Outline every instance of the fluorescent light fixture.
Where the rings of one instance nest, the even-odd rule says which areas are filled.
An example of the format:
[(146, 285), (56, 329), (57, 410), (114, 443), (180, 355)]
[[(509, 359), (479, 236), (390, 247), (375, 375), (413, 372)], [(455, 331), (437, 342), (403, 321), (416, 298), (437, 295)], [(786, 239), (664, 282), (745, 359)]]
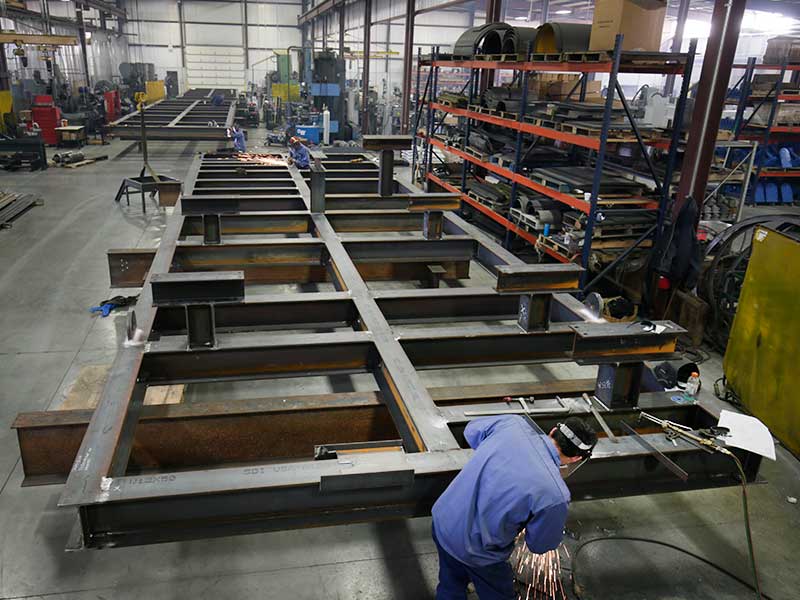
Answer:
[(514, 17), (514, 20), (519, 21), (526, 21), (528, 20), (527, 17), (523, 16), (517, 16), (519, 17)]
[(560, 10), (554, 11), (553, 15), (554, 14), (559, 15), (565, 15), (573, 13), (571, 9), (562, 9)]

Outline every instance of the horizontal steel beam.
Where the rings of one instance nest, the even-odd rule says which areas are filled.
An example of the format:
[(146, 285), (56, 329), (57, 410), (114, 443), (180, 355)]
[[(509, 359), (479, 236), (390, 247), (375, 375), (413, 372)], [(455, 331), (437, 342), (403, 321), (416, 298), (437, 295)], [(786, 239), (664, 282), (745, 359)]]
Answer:
[[(128, 472), (161, 469), (183, 469), (234, 463), (262, 462), (270, 459), (311, 458), (314, 445), (327, 445), (355, 440), (383, 440), (397, 434), (379, 392), (342, 392), (333, 394), (286, 396), (229, 401), (144, 406), (136, 432)], [(94, 410), (85, 409), (19, 413), (12, 426), (17, 432), (24, 475), (23, 485), (44, 485), (65, 482)], [(535, 382), (430, 388), (429, 392), (436, 403), (445, 406), (455, 403), (496, 401), (506, 396), (544, 396), (577, 394), (594, 389), (594, 379), (540, 383)], [(282, 435), (268, 435), (272, 431), (280, 431)]]

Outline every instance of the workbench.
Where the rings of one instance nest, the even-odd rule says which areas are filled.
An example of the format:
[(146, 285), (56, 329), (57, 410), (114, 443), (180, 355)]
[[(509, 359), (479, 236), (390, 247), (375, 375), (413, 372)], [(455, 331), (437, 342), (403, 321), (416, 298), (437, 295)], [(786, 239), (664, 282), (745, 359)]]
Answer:
[(57, 138), (57, 147), (75, 147), (79, 148), (86, 144), (86, 135), (85, 126), (64, 126), (62, 127), (56, 127), (55, 130)]

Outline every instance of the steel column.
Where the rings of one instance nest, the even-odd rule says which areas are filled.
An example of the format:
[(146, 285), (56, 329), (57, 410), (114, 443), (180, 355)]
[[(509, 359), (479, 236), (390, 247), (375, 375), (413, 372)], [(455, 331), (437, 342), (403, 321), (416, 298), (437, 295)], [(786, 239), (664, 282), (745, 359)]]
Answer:
[(76, 4), (75, 11), (78, 37), (81, 48), (81, 56), (84, 72), (86, 79), (86, 84), (88, 88), (92, 87), (91, 77), (89, 67), (86, 40), (86, 31), (83, 16), (83, 8), (81, 4)]
[[(401, 133), (408, 133), (412, 68), (415, 20), (416, 0), (406, 0), (405, 30), (404, 34), (403, 78), (401, 104)], [(419, 72), (419, 62), (417, 66)], [(417, 92), (419, 87), (417, 84)]]
[(362, 135), (370, 133), (369, 117), (369, 94), (370, 60), (371, 28), (372, 6), (372, 0), (364, 0), (364, 32), (363, 55), (362, 88)]
[(672, 218), (676, 218), (689, 197), (699, 204), (704, 198), (722, 112), (747, 0), (716, 0), (712, 18), (710, 35), (707, 44), (692, 119), (686, 153), (683, 160), (678, 194), (672, 210)]

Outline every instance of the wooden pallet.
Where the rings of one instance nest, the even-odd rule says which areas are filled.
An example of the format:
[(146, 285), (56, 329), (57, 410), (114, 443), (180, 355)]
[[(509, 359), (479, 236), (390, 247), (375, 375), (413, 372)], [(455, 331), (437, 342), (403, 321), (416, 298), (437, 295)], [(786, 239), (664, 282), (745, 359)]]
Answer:
[(466, 107), (467, 103), (466, 104), (466, 99), (458, 102), (454, 102), (450, 100), (439, 98), (438, 103), (451, 108), (462, 108)]
[(545, 175), (540, 173), (530, 173), (526, 176), (532, 181), (549, 188), (562, 193), (569, 193), (573, 190), (571, 186), (555, 178), (549, 178)]
[(519, 54), (484, 54), (480, 55), (476, 54), (474, 58), (479, 61), (498, 62), (519, 62)]
[(486, 206), (490, 208), (495, 211), (504, 209), (508, 205), (508, 201), (501, 202), (492, 200), (479, 195), (470, 189), (467, 193), (468, 196), (477, 202)]
[(556, 241), (551, 237), (539, 236), (537, 239), (537, 244), (545, 247), (569, 261), (572, 261), (574, 257), (578, 256), (578, 252), (572, 253), (568, 247)]
[(590, 62), (594, 63), (599, 62), (610, 61), (611, 53), (604, 51), (586, 52), (568, 52), (562, 53), (561, 58), (562, 62)]
[(489, 155), (473, 148), (469, 146), (466, 146), (463, 151), (472, 156), (483, 162), (489, 162)]
[[(533, 53), (531, 56), (531, 62), (561, 62), (562, 53)], [(527, 55), (519, 55), (523, 56), (522, 60), (527, 60)]]

